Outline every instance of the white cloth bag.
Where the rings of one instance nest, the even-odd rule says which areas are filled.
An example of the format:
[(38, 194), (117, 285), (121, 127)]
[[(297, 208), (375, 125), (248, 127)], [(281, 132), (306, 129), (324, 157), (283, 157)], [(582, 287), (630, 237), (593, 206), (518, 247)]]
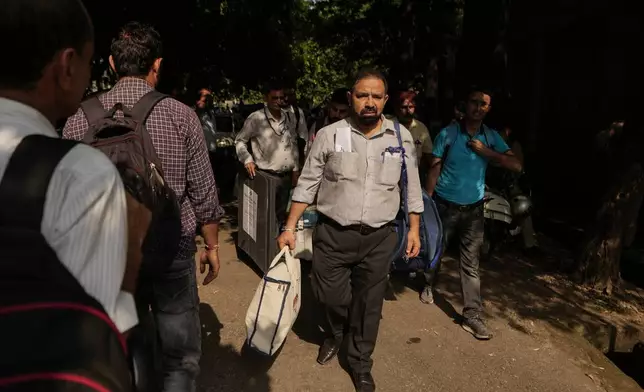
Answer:
[[(273, 260), (268, 271), (263, 278), (258, 287), (246, 315), (247, 342), (250, 347), (262, 353), (272, 356), (281, 347), (293, 325), (299, 312), (301, 299), (301, 278), (300, 261), (293, 257), (287, 245)], [(280, 259), (284, 256), (284, 260)]]

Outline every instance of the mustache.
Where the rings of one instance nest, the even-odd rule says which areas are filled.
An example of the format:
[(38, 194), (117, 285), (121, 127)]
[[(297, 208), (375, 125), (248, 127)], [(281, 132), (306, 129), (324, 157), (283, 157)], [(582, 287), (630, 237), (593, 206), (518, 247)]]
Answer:
[(359, 114), (361, 115), (366, 114), (378, 113), (376, 108), (367, 108), (369, 107), (362, 109)]

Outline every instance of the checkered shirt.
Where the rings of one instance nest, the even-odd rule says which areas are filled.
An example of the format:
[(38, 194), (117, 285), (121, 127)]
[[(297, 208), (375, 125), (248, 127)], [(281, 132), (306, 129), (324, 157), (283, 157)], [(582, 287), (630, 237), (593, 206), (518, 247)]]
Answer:
[[(150, 135), (157, 154), (161, 161), (165, 179), (176, 194), (179, 200), (183, 200), (181, 207), (182, 237), (177, 259), (187, 259), (193, 257), (195, 250), (195, 238), (197, 226), (217, 221), (225, 214), (219, 203), (215, 181), (204, 138), (203, 131), (197, 116), (189, 107), (172, 98), (166, 98), (157, 104), (146, 121), (146, 128)], [(153, 89), (144, 80), (136, 78), (123, 78), (112, 89), (98, 97), (107, 110), (118, 102), (130, 108), (144, 95)], [(88, 121), (80, 108), (75, 115), (69, 118), (63, 131), (63, 139), (82, 140), (88, 129)]]

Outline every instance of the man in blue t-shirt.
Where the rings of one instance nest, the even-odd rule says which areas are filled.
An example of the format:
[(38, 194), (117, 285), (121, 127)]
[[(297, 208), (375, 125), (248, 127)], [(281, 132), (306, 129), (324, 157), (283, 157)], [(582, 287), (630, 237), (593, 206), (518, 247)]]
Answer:
[[(426, 184), (426, 190), (436, 201), (443, 225), (446, 244), (458, 237), (460, 241), (460, 273), (464, 303), (462, 327), (478, 339), (486, 340), (492, 337), (481, 318), (482, 307), (480, 291), (479, 263), (480, 251), (483, 242), (484, 230), (483, 202), (486, 170), (489, 163), (513, 171), (520, 172), (522, 168), (520, 161), (515, 157), (502, 137), (495, 131), (484, 125), (483, 121), (491, 107), (491, 94), (479, 89), (471, 89), (465, 104), (465, 115), (462, 121), (453, 123), (441, 131), (435, 138), (429, 175)], [(426, 285), (419, 298), (425, 303), (433, 303), (432, 285), (438, 269), (425, 273)]]

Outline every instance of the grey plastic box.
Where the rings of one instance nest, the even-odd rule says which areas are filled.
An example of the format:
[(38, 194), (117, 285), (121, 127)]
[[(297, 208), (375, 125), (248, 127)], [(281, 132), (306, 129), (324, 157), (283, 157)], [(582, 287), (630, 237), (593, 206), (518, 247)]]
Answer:
[(291, 181), (290, 177), (282, 178), (257, 170), (255, 178), (250, 179), (245, 172), (240, 172), (238, 178), (238, 229), (237, 246), (244, 251), (263, 272), (267, 271), (272, 260), (278, 252), (276, 239), (279, 234), (280, 223), (277, 217), (277, 209), (280, 197), (277, 193), (283, 187), (288, 187)]

